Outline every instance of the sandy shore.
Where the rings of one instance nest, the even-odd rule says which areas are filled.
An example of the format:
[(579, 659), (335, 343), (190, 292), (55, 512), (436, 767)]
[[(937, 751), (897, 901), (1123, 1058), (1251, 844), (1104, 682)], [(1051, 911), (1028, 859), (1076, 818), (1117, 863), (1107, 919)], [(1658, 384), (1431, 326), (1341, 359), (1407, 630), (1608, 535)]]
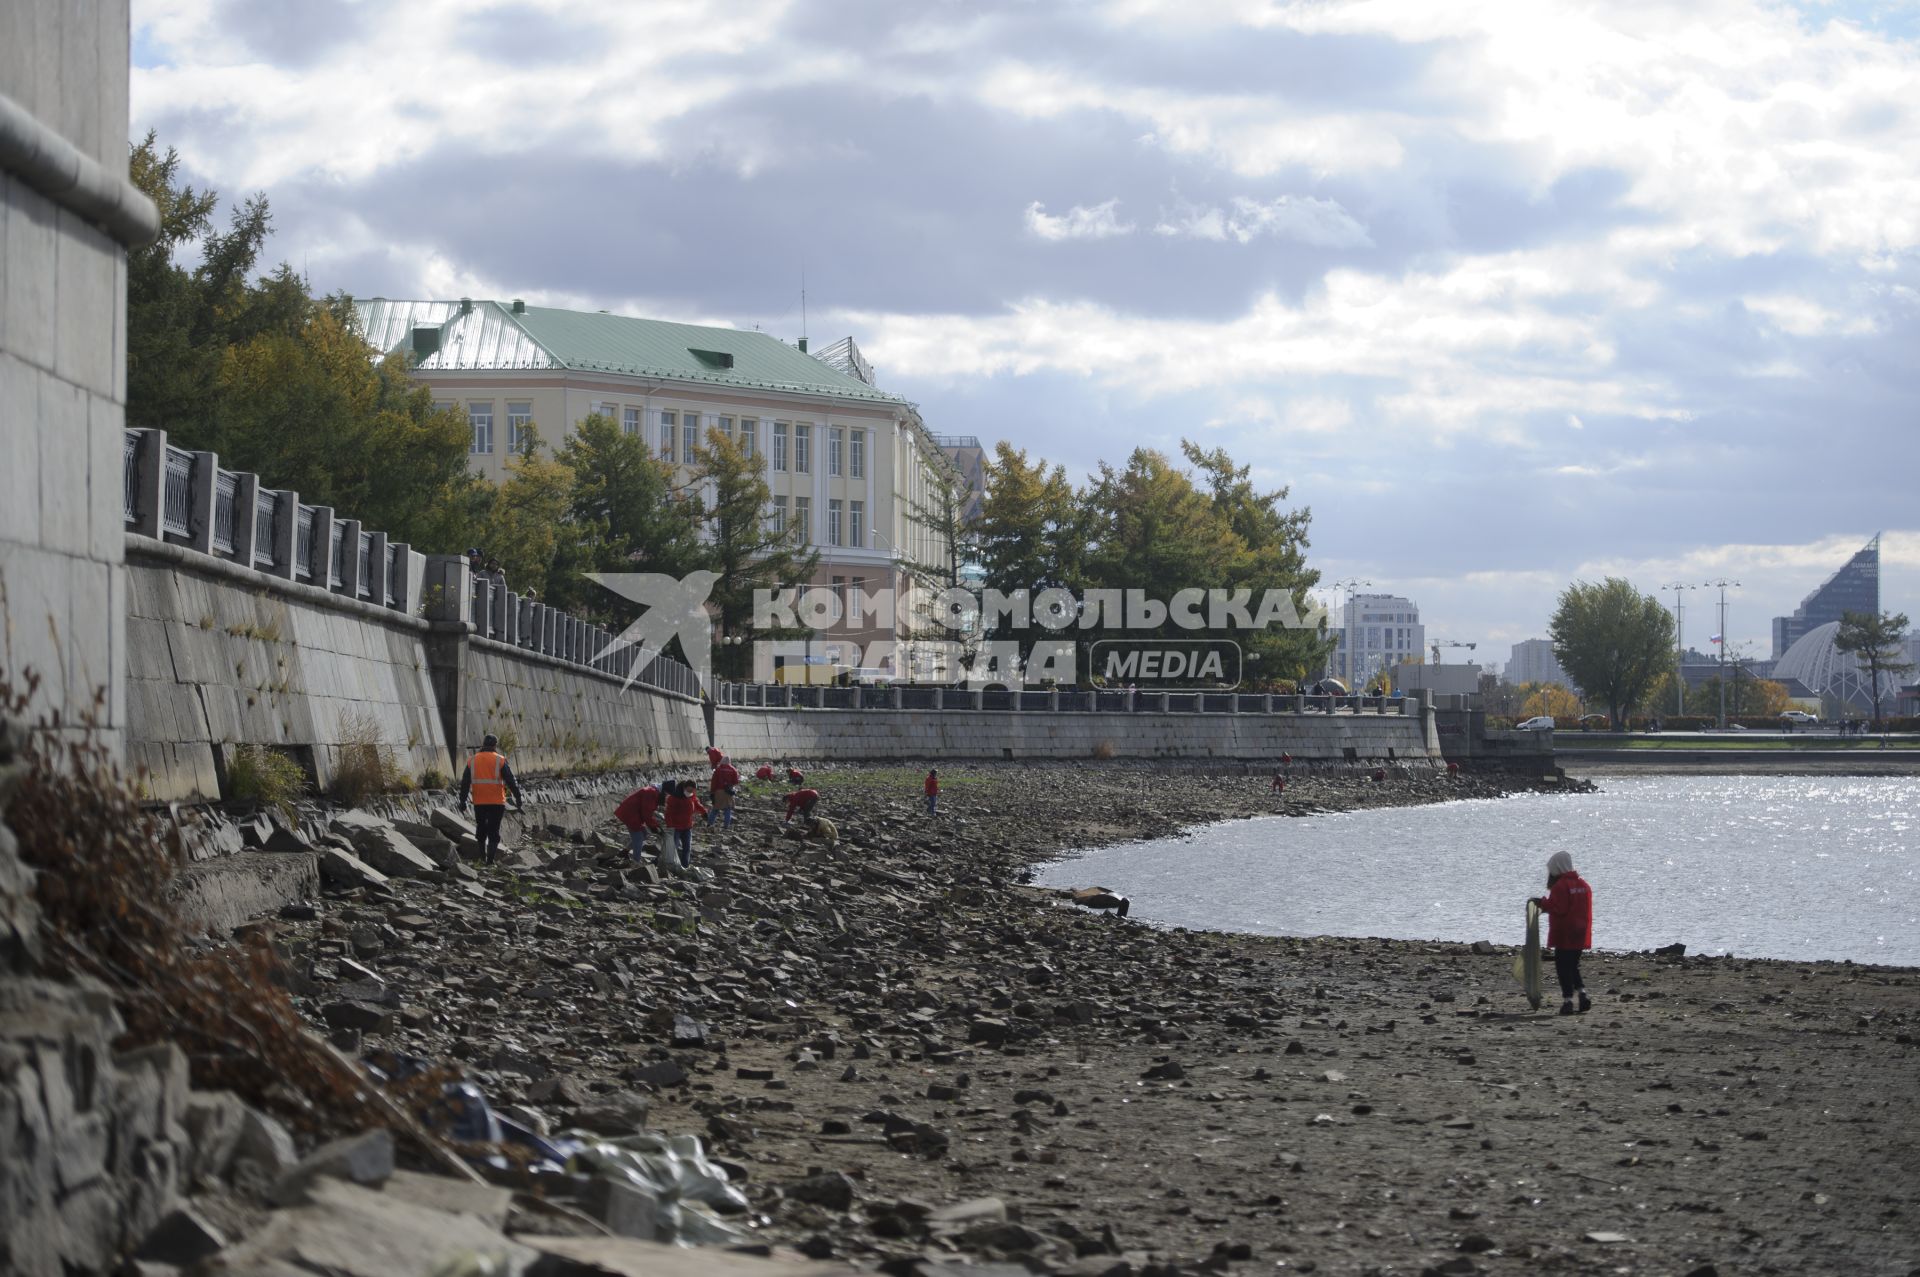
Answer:
[[(698, 836), (710, 881), (656, 885), (611, 846), (534, 839), (531, 868), (451, 882), (395, 882), (392, 897), (338, 896), (283, 934), (317, 1020), (353, 951), (407, 1004), (394, 1029), (364, 1042), (458, 1061), (498, 1099), (558, 1128), (614, 1090), (649, 1096), (653, 1127), (701, 1133), (744, 1178), (762, 1237), (904, 1275), (939, 1259), (1016, 1260), (1031, 1270), (1103, 1274), (1163, 1267), (1335, 1273), (1909, 1273), (1920, 1265), (1920, 970), (1599, 952), (1586, 965), (1598, 1005), (1581, 1018), (1531, 1014), (1510, 977), (1510, 954), (1436, 943), (1247, 937), (1157, 929), (1093, 914), (1022, 883), (1032, 863), (1078, 846), (1166, 834), (1210, 818), (1430, 801), (1499, 791), (1495, 779), (1396, 772), (1381, 786), (1357, 775), (1297, 776), (1280, 804), (1262, 777), (1207, 777), (1162, 770), (1012, 766), (953, 769), (937, 819), (922, 811), (917, 769), (834, 768), (810, 774), (846, 837), (833, 852), (782, 841), (773, 786), (745, 795), (734, 833)], [(987, 1197), (971, 1221), (934, 1223), (930, 1210)]]

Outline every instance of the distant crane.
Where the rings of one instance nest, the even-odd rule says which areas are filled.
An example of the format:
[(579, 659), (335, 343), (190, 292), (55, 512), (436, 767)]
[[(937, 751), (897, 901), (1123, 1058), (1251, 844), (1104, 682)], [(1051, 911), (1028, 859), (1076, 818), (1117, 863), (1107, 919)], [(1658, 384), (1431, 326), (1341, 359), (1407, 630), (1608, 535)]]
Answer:
[(1455, 648), (1465, 648), (1471, 651), (1477, 647), (1477, 643), (1471, 642), (1443, 641), (1434, 641), (1431, 645), (1433, 665), (1441, 665), (1441, 651), (1442, 647)]

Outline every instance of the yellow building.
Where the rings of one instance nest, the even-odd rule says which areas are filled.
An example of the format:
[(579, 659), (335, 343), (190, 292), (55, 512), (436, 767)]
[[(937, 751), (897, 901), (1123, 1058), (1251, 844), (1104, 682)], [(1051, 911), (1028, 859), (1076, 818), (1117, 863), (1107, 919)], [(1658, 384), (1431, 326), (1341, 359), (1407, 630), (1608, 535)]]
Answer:
[[(462, 409), (472, 428), (471, 456), (475, 471), (499, 481), (524, 429), (533, 425), (548, 448), (559, 444), (589, 415), (599, 413), (646, 439), (662, 458), (683, 471), (706, 430), (718, 428), (764, 461), (775, 526), (800, 525), (821, 558), (812, 585), (831, 587), (844, 598), (904, 587), (902, 564), (941, 562), (946, 548), (916, 513), (930, 508), (933, 484), (959, 476), (910, 402), (880, 390), (850, 338), (817, 356), (766, 334), (488, 300), (408, 301), (373, 298), (354, 303), (362, 331), (377, 350), (410, 354), (416, 380), (430, 387), (438, 404)], [(906, 637), (912, 625), (904, 614), (882, 630), (870, 611), (847, 607), (847, 616), (814, 641), (815, 658), (858, 665), (853, 645)]]

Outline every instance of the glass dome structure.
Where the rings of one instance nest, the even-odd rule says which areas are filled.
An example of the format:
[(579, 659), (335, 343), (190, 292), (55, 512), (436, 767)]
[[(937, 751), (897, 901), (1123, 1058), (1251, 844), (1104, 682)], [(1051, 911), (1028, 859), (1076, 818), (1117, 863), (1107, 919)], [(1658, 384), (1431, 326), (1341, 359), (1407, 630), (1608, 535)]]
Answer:
[[(1871, 710), (1875, 700), (1867, 668), (1857, 655), (1840, 652), (1835, 645), (1840, 623), (1836, 621), (1819, 625), (1796, 640), (1774, 666), (1771, 677), (1779, 680), (1796, 679), (1816, 694), (1834, 697), (1860, 709)], [(1880, 679), (1880, 697), (1883, 708), (1898, 696), (1899, 677), (1882, 672)]]

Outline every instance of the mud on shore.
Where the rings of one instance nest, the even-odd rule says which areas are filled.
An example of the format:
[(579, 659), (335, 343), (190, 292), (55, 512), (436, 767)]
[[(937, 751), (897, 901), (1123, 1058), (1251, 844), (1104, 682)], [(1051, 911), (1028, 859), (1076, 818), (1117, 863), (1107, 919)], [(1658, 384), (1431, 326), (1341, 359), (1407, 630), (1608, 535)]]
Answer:
[(697, 831), (695, 861), (713, 877), (660, 882), (628, 860), (611, 819), (583, 842), (526, 830), (518, 841), (524, 868), (468, 870), (327, 897), (312, 921), (278, 923), (306, 1010), (319, 1024), (367, 971), (399, 998), (399, 1015), (353, 1044), (457, 1061), (499, 1103), (557, 1130), (611, 1108), (669, 1132), (697, 1132), (743, 1180), (764, 1240), (904, 1275), (942, 1261), (1019, 1262), (1028, 1270), (1115, 1274), (1159, 1268), (1338, 1273), (1908, 1273), (1920, 1265), (1919, 972), (1898, 968), (1597, 953), (1585, 965), (1597, 1006), (1580, 1018), (1530, 1013), (1509, 975), (1510, 951), (1433, 943), (1251, 937), (1158, 929), (1081, 910), (1022, 883), (1031, 864), (1080, 846), (1170, 834), (1202, 820), (1499, 795), (1500, 777), (1396, 771), (1378, 786), (1360, 772), (1297, 774), (1280, 802), (1263, 776), (1213, 776), (1124, 767), (1003, 765), (945, 768), (941, 814), (925, 816), (918, 768), (827, 767), (810, 772), (843, 836), (836, 850), (798, 846), (779, 837), (780, 786), (749, 785), (733, 832)]

